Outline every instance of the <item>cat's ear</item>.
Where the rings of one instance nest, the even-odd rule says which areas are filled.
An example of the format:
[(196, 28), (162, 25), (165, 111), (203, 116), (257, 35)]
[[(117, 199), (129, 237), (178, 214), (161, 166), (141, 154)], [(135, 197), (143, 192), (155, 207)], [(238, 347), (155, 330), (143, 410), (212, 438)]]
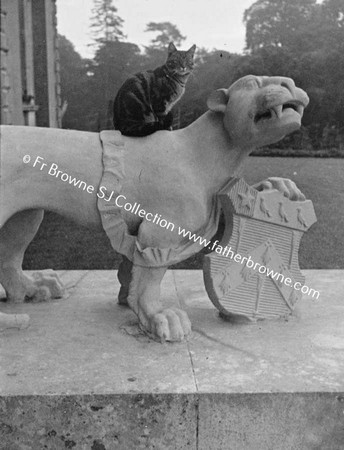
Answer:
[(192, 56), (194, 56), (195, 51), (196, 49), (196, 45), (194, 45), (186, 52)]
[(169, 56), (173, 53), (177, 51), (177, 49), (172, 41), (171, 43), (170, 41), (168, 48), (168, 54)]
[(227, 104), (229, 100), (229, 96), (228, 89), (219, 89), (217, 90), (212, 92), (208, 98), (207, 101), (207, 105), (209, 109), (216, 112), (220, 112), (224, 113), (226, 109)]

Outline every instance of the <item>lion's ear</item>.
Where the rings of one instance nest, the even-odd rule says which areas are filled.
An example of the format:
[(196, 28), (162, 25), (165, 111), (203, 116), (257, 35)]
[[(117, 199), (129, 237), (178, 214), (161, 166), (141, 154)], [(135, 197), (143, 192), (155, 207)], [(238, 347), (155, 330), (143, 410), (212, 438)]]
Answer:
[(210, 110), (217, 112), (225, 112), (227, 104), (229, 100), (229, 96), (228, 91), (227, 89), (219, 89), (217, 90), (212, 92), (208, 98), (207, 101), (207, 105)]

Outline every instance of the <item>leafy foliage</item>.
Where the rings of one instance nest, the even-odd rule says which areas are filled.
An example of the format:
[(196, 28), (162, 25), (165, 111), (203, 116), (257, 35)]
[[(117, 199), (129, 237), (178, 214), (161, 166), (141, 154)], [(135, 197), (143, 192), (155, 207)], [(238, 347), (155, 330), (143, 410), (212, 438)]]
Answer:
[(306, 26), (312, 15), (313, 8), (316, 4), (316, 0), (258, 0), (245, 11), (244, 16), (244, 23), (246, 23), (246, 49), (253, 51), (267, 46), (280, 47), (288, 47), (295, 44), (299, 30)]
[(169, 22), (155, 23), (157, 22), (148, 22), (145, 32), (156, 32), (160, 33), (155, 38), (151, 40), (151, 48), (166, 49), (169, 43), (173, 41), (176, 46), (180, 46), (183, 40), (185, 40), (185, 36), (183, 36), (175, 25)]
[(113, 4), (113, 0), (94, 0), (94, 6), (92, 10), (91, 26), (91, 30), (94, 37), (95, 41), (98, 45), (107, 42), (111, 41), (115, 41), (125, 38), (122, 30), (123, 20), (117, 14), (117, 8)]
[(73, 44), (60, 34), (59, 37), (60, 71), (63, 100), (67, 101), (68, 105), (65, 115), (63, 117), (63, 128), (75, 128), (83, 130), (88, 130), (88, 112), (90, 105), (88, 100), (89, 96), (89, 80), (87, 74), (87, 69), (89, 62), (81, 57), (75, 50)]
[[(302, 130), (286, 138), (279, 144), (280, 148), (302, 148), (311, 150), (323, 148), (344, 148), (344, 0), (325, 0), (321, 3), (311, 0), (257, 0), (245, 11), (244, 18), (246, 26), (246, 51), (243, 55), (231, 54), (220, 49), (209, 51), (203, 48), (197, 49), (195, 69), (187, 84), (186, 93), (175, 109), (176, 125), (180, 127), (186, 126), (206, 110), (206, 99), (211, 90), (228, 86), (239, 77), (249, 74), (264, 75), (280, 75), (292, 77), (298, 85), (307, 91), (311, 101), (305, 113)], [(63, 120), (64, 127), (95, 131), (111, 127), (112, 102), (119, 88), (128, 76), (139, 71), (156, 68), (166, 60), (168, 43), (172, 41), (179, 47), (185, 38), (176, 25), (169, 22), (149, 22), (145, 31), (155, 33), (150, 45), (143, 50), (134, 43), (127, 42), (122, 31), (122, 22), (111, 0), (95, 0), (95, 11), (92, 23), (93, 31), (97, 31), (96, 39), (97, 47), (93, 60), (84, 60), (75, 51), (71, 43), (64, 37), (60, 36), (62, 95), (68, 102), (68, 108)], [(104, 25), (103, 17), (109, 17)]]
[(314, 149), (323, 146), (337, 147), (343, 145), (344, 135), (344, 75), (344, 0), (326, 0), (320, 4), (313, 0), (258, 0), (249, 8), (245, 11), (244, 18), (246, 25), (246, 46), (249, 53), (249, 66), (253, 70), (259, 66), (264, 74), (271, 75), (281, 74), (291, 77), (303, 88), (307, 91), (311, 100), (303, 121), (309, 142)]

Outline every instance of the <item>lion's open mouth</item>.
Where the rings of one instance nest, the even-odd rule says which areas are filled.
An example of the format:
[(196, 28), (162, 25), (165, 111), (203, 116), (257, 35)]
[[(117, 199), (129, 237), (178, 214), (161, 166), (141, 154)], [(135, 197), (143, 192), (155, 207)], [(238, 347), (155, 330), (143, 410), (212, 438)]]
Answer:
[(260, 111), (255, 115), (254, 119), (255, 123), (263, 120), (267, 120), (275, 118), (280, 119), (288, 110), (292, 110), (296, 112), (301, 116), (303, 115), (304, 106), (301, 102), (297, 101), (289, 101), (282, 104), (273, 106), (267, 109)]

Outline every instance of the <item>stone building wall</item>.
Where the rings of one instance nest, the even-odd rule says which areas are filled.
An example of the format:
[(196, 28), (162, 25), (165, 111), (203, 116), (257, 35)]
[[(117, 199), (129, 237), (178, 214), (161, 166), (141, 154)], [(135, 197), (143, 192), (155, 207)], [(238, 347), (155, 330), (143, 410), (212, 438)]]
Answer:
[(1, 84), (1, 123), (9, 124), (12, 122), (11, 113), (9, 105), (9, 99), (10, 83), (8, 71), (8, 49), (6, 33), (5, 27), (6, 19), (6, 11), (0, 11), (1, 18), (0, 27), (0, 62)]
[(56, 5), (55, 0), (2, 0), (1, 5), (1, 38), (1, 123), (19, 125), (34, 125), (46, 127), (61, 127), (61, 111), (59, 65), (57, 38), (56, 13)]

